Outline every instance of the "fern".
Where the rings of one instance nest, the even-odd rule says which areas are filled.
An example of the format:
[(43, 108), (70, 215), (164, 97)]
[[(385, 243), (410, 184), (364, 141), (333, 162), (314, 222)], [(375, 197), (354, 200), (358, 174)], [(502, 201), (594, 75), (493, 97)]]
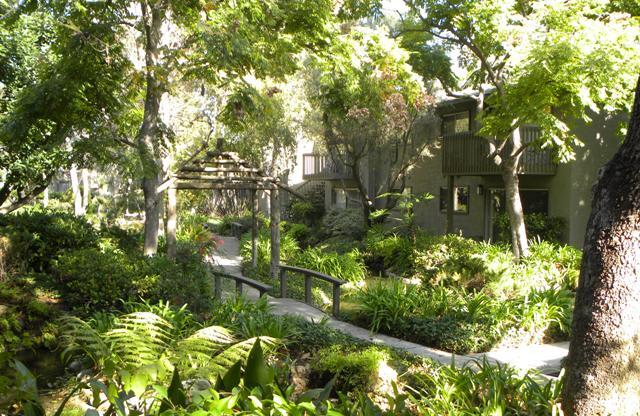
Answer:
[[(244, 361), (258, 338), (236, 340), (228, 329), (218, 326), (211, 326), (200, 329), (183, 338), (175, 335), (180, 333), (173, 323), (151, 312), (145, 311), (126, 314), (113, 320), (113, 328), (106, 332), (100, 334), (87, 323), (76, 317), (66, 317), (62, 319), (63, 341), (65, 345), (65, 354), (75, 354), (82, 352), (91, 358), (97, 367), (103, 368), (107, 362), (115, 363), (118, 369), (130, 371), (159, 363), (170, 369), (175, 366), (182, 375), (204, 377), (212, 379), (240, 360)], [(278, 343), (278, 339), (267, 337), (259, 337), (266, 348), (274, 348)]]

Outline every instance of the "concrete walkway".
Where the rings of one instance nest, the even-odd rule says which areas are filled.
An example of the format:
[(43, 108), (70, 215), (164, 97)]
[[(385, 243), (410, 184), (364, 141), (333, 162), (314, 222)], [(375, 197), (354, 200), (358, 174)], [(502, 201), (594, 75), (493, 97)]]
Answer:
[[(274, 315), (291, 315), (300, 316), (310, 321), (317, 322), (324, 321), (330, 327), (362, 340), (381, 345), (402, 350), (415, 355), (428, 358), (443, 364), (449, 364), (453, 362), (458, 366), (462, 366), (468, 363), (485, 358), (490, 362), (505, 364), (522, 370), (535, 369), (546, 375), (555, 375), (560, 371), (562, 359), (567, 355), (569, 342), (540, 345), (533, 345), (517, 348), (509, 348), (497, 349), (489, 352), (467, 355), (457, 355), (381, 334), (374, 334), (368, 330), (349, 323), (337, 320), (316, 308), (296, 300), (269, 297), (268, 302), (272, 306)], [(224, 242), (213, 258), (213, 262), (226, 273), (233, 275), (241, 275), (241, 259), (238, 239), (234, 237), (222, 237)], [(258, 299), (258, 290), (245, 286), (243, 294), (251, 299)]]

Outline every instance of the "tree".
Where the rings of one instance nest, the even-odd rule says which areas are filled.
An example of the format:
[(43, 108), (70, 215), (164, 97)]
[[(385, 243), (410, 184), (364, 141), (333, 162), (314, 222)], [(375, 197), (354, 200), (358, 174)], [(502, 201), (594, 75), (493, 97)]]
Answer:
[(640, 322), (637, 317), (640, 306), (640, 182), (640, 80), (636, 89), (635, 101), (625, 141), (609, 163), (603, 167), (594, 192), (591, 215), (587, 227), (580, 277), (577, 290), (573, 321), (572, 339), (567, 360), (563, 394), (563, 409), (569, 415), (594, 415), (599, 414), (636, 415), (640, 406)]
[[(326, 43), (330, 34), (328, 22), (332, 16), (332, 3), (328, 0), (315, 1), (255, 0), (208, 2), (194, 0), (182, 1), (156, 0), (116, 0), (107, 2), (59, 1), (37, 3), (37, 12), (50, 15), (73, 33), (71, 37), (81, 39), (85, 37), (102, 41), (101, 50), (135, 50), (136, 40), (140, 40), (142, 61), (132, 52), (124, 56), (126, 62), (138, 67), (138, 72), (123, 67), (122, 77), (142, 80), (143, 87), (139, 94), (143, 108), (141, 120), (135, 139), (126, 136), (123, 141), (136, 146), (142, 167), (145, 215), (145, 235), (144, 252), (151, 255), (157, 249), (161, 194), (158, 190), (160, 184), (169, 174), (163, 160), (167, 140), (172, 133), (162, 119), (161, 102), (173, 88), (183, 82), (196, 79), (200, 82), (215, 86), (225, 85), (229, 89), (246, 87), (246, 78), (283, 77), (297, 68), (296, 54), (304, 48), (318, 48)], [(88, 35), (100, 28), (110, 31), (111, 36), (104, 40)], [(84, 72), (73, 66), (73, 60), (69, 57), (70, 65), (76, 72)], [(107, 68), (109, 73), (116, 73), (115, 68)], [(102, 75), (97, 70), (95, 76)]]
[(132, 82), (124, 77), (128, 63), (122, 57), (122, 49), (112, 44), (118, 32), (111, 27), (102, 25), (91, 26), (81, 33), (65, 23), (66, 19), (79, 21), (83, 19), (74, 8), (58, 15), (51, 10), (33, 10), (36, 2), (18, 2), (16, 7), (10, 7), (4, 3), (0, 7), (0, 97), (0, 213), (10, 212), (29, 202), (46, 188), (54, 174), (60, 169), (67, 169), (76, 164), (81, 167), (93, 162), (106, 159), (115, 142), (112, 126), (119, 123), (123, 112), (124, 95)]
[[(316, 77), (311, 86), (315, 101), (319, 104), (324, 132), (321, 136), (322, 143), (334, 161), (348, 168), (360, 196), (365, 221), (369, 226), (371, 212), (375, 209), (374, 200), (378, 195), (392, 190), (402, 192), (405, 186), (406, 175), (424, 153), (431, 143), (423, 138), (417, 137), (415, 127), (419, 119), (427, 113), (434, 101), (425, 91), (422, 81), (411, 69), (408, 63), (409, 55), (396, 42), (381, 31), (362, 28), (353, 28), (334, 45), (327, 59), (315, 60)], [(375, 165), (377, 172), (386, 172), (379, 189), (372, 196), (364, 179), (366, 170), (372, 170)], [(398, 198), (388, 197), (386, 208), (392, 208)]]
[[(611, 112), (627, 109), (634, 80), (633, 70), (639, 64), (638, 25), (630, 16), (607, 11), (608, 2), (603, 0), (547, 1), (404, 0), (410, 10), (399, 30), (399, 35), (414, 36), (418, 33), (426, 33), (436, 40), (425, 37), (424, 42), (432, 42), (433, 48), (426, 50), (439, 52), (438, 45), (456, 48), (460, 53), (460, 64), (469, 74), (464, 86), (476, 89), (474, 95), (486, 110), (481, 113), (481, 133), (490, 143), (490, 156), (501, 169), (507, 200), (506, 206), (512, 231), (512, 247), (516, 257), (527, 256), (528, 246), (519, 191), (518, 175), (522, 153), (527, 147), (553, 149), (559, 161), (565, 162), (573, 159), (573, 148), (581, 144), (571, 132), (568, 124), (574, 119), (589, 120), (587, 110)], [(540, 127), (541, 134), (534, 142), (525, 143), (520, 136), (520, 126), (534, 124)], [(439, 73), (421, 75), (435, 77), (444, 82), (445, 89), (450, 92), (459, 85), (446, 85), (451, 79)], [(416, 52), (425, 53), (424, 47)]]

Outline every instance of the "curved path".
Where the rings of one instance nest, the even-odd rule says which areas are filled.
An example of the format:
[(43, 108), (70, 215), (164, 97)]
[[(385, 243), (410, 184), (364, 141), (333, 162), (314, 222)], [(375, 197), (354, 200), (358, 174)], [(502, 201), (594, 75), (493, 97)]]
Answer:
[[(325, 321), (329, 327), (341, 331), (361, 340), (402, 350), (415, 355), (432, 359), (443, 364), (449, 364), (453, 362), (458, 366), (464, 365), (474, 360), (481, 360), (485, 358), (490, 362), (505, 364), (520, 369), (535, 369), (544, 374), (556, 374), (560, 371), (562, 359), (568, 354), (568, 342), (520, 347), (499, 349), (488, 352), (468, 355), (457, 355), (381, 334), (375, 334), (366, 329), (335, 319), (316, 308), (296, 300), (269, 297), (269, 303), (273, 309), (273, 313), (277, 315), (296, 315), (315, 322)], [(239, 241), (236, 237), (222, 237), (224, 242), (213, 257), (214, 264), (226, 273), (233, 275), (242, 275)], [(258, 290), (245, 286), (243, 294), (251, 299), (258, 299)]]

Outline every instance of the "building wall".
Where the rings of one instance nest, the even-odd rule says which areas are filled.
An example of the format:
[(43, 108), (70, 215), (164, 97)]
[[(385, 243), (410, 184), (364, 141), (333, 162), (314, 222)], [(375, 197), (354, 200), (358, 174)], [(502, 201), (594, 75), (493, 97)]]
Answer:
[[(600, 116), (592, 114), (594, 121), (590, 123), (576, 122), (571, 127), (577, 136), (584, 142), (585, 146), (576, 149), (576, 160), (565, 164), (559, 164), (555, 175), (528, 175), (520, 177), (520, 189), (545, 189), (549, 191), (549, 215), (564, 218), (567, 225), (563, 238), (564, 242), (581, 248), (591, 208), (591, 192), (597, 178), (597, 171), (611, 159), (621, 143), (621, 139), (616, 132), (624, 118), (620, 117), (606, 119)], [(415, 210), (416, 222), (428, 232), (436, 234), (444, 234), (446, 225), (446, 213), (439, 211), (439, 187), (447, 187), (447, 178), (442, 175), (442, 151), (438, 148), (433, 156), (422, 161), (411, 174), (408, 185), (412, 187), (414, 193), (430, 192), (435, 198), (429, 202), (418, 205)], [(487, 220), (489, 206), (488, 201), (490, 189), (504, 189), (502, 178), (498, 175), (492, 176), (463, 176), (455, 178), (455, 186), (469, 186), (470, 192), (469, 214), (454, 214), (454, 228), (456, 232), (472, 238), (485, 238), (485, 224)], [(482, 186), (482, 196), (478, 190), (478, 185)]]
[(571, 198), (569, 202), (568, 215), (570, 223), (567, 243), (578, 247), (582, 247), (588, 219), (591, 211), (592, 189), (597, 180), (598, 172), (613, 156), (622, 142), (622, 138), (617, 133), (619, 125), (628, 121), (628, 116), (620, 116), (608, 118), (590, 113), (593, 122), (589, 123), (582, 121), (574, 123), (572, 128), (586, 145), (576, 149), (576, 160), (570, 163), (571, 172), (570, 179)]

